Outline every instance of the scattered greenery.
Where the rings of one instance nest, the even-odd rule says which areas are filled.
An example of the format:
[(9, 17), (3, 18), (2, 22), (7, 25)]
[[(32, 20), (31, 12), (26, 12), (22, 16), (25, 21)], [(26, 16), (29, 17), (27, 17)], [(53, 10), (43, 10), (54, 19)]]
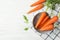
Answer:
[(23, 29), (27, 31), (29, 29), (27, 27)]
[(46, 0), (46, 1), (45, 5), (49, 8), (53, 10), (55, 10), (55, 6), (56, 4), (60, 4), (60, 0)]
[(23, 16), (25, 23), (28, 23), (28, 19), (24, 14)]
[[(24, 21), (26, 23), (28, 23), (28, 19), (27, 16), (23, 15)], [(24, 30), (27, 31), (28, 29), (28, 27), (25, 27)]]

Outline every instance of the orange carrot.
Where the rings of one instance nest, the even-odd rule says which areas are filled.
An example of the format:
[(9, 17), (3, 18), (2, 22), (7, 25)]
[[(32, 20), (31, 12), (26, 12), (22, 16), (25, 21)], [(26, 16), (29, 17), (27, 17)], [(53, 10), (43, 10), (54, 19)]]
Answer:
[(47, 15), (47, 13), (46, 12), (42, 12), (38, 20), (37, 21), (36, 25), (35, 26), (36, 29), (39, 25), (39, 23), (40, 25), (42, 21)]
[(45, 23), (50, 17), (48, 16), (46, 16), (42, 22), (41, 25)]
[(36, 2), (31, 5), (31, 7), (34, 6), (38, 5), (46, 1), (47, 0), (40, 0)]
[(44, 23), (39, 25), (37, 28), (40, 29), (44, 24), (50, 20), (50, 18)]
[(42, 31), (49, 31), (54, 29), (54, 25), (53, 24), (46, 26), (41, 28), (41, 29), (38, 30)]
[(43, 8), (44, 5), (43, 4), (39, 4), (38, 6), (28, 12), (29, 13), (31, 13)]
[(57, 18), (59, 17), (55, 16), (52, 18), (43, 25), (42, 27), (46, 27), (46, 26), (54, 23), (59, 19)]

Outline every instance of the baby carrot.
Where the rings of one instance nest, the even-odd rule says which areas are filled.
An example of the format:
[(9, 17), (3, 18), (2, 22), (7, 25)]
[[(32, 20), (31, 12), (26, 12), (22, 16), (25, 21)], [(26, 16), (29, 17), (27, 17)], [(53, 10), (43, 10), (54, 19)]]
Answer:
[(45, 6), (43, 4), (39, 4), (38, 6), (28, 12), (29, 13), (31, 13), (43, 8)]
[(38, 5), (46, 1), (47, 0), (40, 0), (36, 2), (31, 5), (31, 7)]
[(58, 18), (59, 17), (55, 16), (52, 18), (43, 25), (42, 27), (46, 27), (47, 25), (55, 23), (58, 19)]
[(54, 25), (52, 24), (45, 27), (42, 27), (42, 28), (38, 30), (42, 31), (49, 31), (54, 29)]
[(39, 23), (40, 25), (42, 21), (47, 15), (47, 13), (46, 12), (42, 12), (38, 20), (37, 21), (36, 25), (35, 26), (36, 29), (39, 25)]

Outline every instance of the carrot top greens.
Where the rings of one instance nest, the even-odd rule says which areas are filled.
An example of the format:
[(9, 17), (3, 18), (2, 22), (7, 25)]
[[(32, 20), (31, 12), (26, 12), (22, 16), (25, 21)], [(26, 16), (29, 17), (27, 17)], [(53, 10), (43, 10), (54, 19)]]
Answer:
[(60, 0), (46, 0), (46, 3), (45, 3), (47, 7), (48, 7), (53, 10), (55, 10), (55, 6), (56, 4), (60, 4)]

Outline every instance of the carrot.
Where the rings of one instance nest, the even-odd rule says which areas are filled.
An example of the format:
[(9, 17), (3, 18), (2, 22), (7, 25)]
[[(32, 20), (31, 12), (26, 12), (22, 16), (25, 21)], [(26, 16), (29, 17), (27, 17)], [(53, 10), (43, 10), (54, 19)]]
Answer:
[(41, 28), (41, 29), (38, 30), (42, 31), (49, 31), (54, 29), (54, 25), (53, 24), (46, 26)]
[(31, 7), (38, 5), (46, 1), (47, 0), (40, 0), (36, 2), (31, 5)]
[(55, 23), (58, 19), (58, 18), (59, 17), (55, 16), (52, 18), (43, 25), (42, 27), (46, 27), (47, 25)]
[(50, 17), (48, 16), (46, 16), (42, 22), (41, 25), (45, 23)]
[(28, 12), (29, 13), (31, 13), (43, 8), (45, 6), (43, 4), (39, 4), (38, 6)]
[(40, 25), (42, 21), (47, 15), (47, 13), (46, 12), (42, 12), (38, 20), (37, 21), (36, 25), (35, 26), (36, 29), (39, 25), (39, 23)]
[(47, 22), (51, 19), (50, 18), (48, 19), (47, 20), (45, 23), (41, 24), (37, 27), (39, 29)]

